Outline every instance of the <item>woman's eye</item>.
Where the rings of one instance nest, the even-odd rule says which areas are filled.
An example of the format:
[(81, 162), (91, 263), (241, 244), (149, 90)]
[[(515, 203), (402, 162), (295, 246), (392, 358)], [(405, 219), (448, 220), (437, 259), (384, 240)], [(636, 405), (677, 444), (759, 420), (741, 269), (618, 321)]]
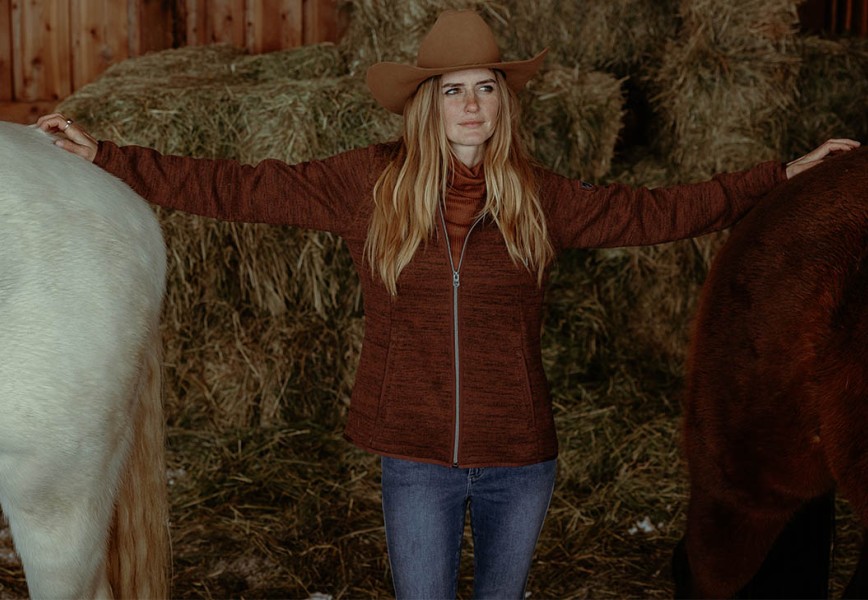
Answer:
[(458, 93), (459, 92), (459, 88), (455, 87), (456, 88), (448, 88), (445, 92), (446, 95), (454, 95)]
[(488, 93), (490, 93), (494, 91), (494, 86), (492, 85), (484, 85), (479, 87), (480, 91)]

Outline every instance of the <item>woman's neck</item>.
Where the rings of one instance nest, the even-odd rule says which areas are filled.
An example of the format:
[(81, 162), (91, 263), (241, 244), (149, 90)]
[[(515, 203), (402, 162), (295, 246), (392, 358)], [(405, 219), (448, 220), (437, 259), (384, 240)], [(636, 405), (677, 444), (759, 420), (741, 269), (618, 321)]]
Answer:
[(452, 152), (457, 159), (467, 167), (472, 168), (481, 162), (484, 156), (484, 145), (479, 145), (467, 146), (452, 143), (451, 146)]

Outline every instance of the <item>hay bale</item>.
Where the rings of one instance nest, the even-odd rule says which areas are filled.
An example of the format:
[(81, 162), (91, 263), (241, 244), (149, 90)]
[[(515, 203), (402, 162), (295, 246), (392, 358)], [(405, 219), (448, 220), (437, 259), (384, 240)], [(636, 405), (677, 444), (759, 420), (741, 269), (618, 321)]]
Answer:
[(550, 47), (549, 63), (583, 69), (607, 70), (622, 76), (639, 71), (643, 65), (655, 61), (665, 41), (675, 36), (677, 27), (677, 0), (587, 0), (580, 2), (565, 0), (515, 0), (503, 3), (507, 8), (505, 21), (492, 23), (505, 41), (510, 53), (520, 57), (530, 57), (545, 47)]
[(245, 136), (238, 144), (238, 152), (242, 161), (255, 163), (266, 157), (278, 159), (293, 163), (329, 156), (339, 152), (396, 138), (401, 132), (401, 118), (378, 106), (360, 77), (345, 76), (317, 81), (281, 82), (277, 81), (246, 90), (242, 110), (245, 122)]
[(346, 69), (335, 44), (319, 44), (261, 55), (251, 55), (223, 43), (161, 51), (130, 59), (111, 66), (98, 80), (81, 88), (62, 102), (58, 108), (74, 115), (99, 135), (122, 144), (137, 144), (155, 148), (163, 152), (213, 158), (236, 158), (239, 141), (246, 133), (245, 109), (241, 102), (249, 101), (247, 89), (295, 81), (314, 81), (324, 77), (335, 78), (345, 74)]
[(868, 38), (842, 38), (834, 40), (824, 39), (814, 36), (804, 36), (797, 40), (801, 61), (798, 80), (798, 93), (795, 112), (790, 119), (786, 149), (787, 156), (796, 157), (802, 155), (826, 139), (837, 137), (847, 137), (864, 141), (868, 138), (868, 110), (865, 99), (868, 95)]
[(682, 172), (705, 177), (717, 172), (747, 167), (763, 160), (779, 157), (794, 104), (799, 59), (794, 42), (797, 0), (739, 0), (728, 4), (708, 0), (682, 0), (680, 12), (683, 23), (677, 41), (669, 42), (660, 70), (651, 75), (657, 92), (653, 101), (663, 125), (663, 152), (670, 155)]
[(382, 60), (414, 63), (419, 42), (431, 26), (440, 12), (447, 9), (470, 9), (479, 11), (492, 28), (506, 59), (527, 59), (546, 47), (550, 48), (549, 63), (582, 70), (613, 69), (621, 76), (656, 56), (663, 41), (675, 34), (677, 0), (590, 0), (583, 2), (563, 0), (542, 0), (531, 2), (522, 0), (345, 0), (341, 6), (350, 16), (350, 25), (339, 45), (352, 72), (359, 72)]
[(624, 100), (619, 79), (606, 73), (554, 67), (543, 72), (529, 83), (527, 90), (521, 95), (527, 141), (531, 152), (542, 164), (563, 175), (596, 182), (609, 172), (622, 122)]

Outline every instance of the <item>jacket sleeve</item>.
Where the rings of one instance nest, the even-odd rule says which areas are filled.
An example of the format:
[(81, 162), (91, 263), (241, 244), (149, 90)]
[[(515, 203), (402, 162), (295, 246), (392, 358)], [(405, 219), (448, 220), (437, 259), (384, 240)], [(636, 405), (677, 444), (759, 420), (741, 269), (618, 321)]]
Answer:
[(727, 228), (739, 220), (766, 194), (787, 178), (785, 168), (780, 162), (768, 161), (746, 171), (717, 175), (707, 182), (651, 189), (620, 184), (597, 186), (565, 178), (547, 171), (541, 175), (541, 200), (547, 208), (547, 222), (554, 244), (561, 249), (583, 247), (612, 247), (649, 245), (697, 236)]
[(101, 140), (94, 163), (121, 179), (149, 202), (168, 208), (223, 220), (289, 225), (332, 232), (340, 234), (347, 230), (355, 214), (371, 189), (370, 178), (381, 170), (376, 167), (377, 146), (345, 152), (329, 158), (292, 165), (276, 160), (264, 160), (255, 166), (245, 165), (233, 160), (203, 159), (165, 155), (151, 149), (137, 146), (118, 146), (111, 142)]

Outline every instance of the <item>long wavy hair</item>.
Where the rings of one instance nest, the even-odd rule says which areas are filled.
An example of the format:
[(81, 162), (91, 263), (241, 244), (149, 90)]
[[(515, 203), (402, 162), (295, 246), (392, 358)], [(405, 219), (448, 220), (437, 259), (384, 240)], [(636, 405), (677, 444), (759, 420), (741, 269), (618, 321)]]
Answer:
[[(365, 245), (365, 254), (374, 275), (378, 275), (392, 295), (397, 295), (397, 279), (403, 269), (412, 259), (419, 246), (433, 235), (436, 229), (438, 204), (445, 200), (451, 163), (456, 160), (447, 137), (440, 106), (440, 76), (425, 80), (405, 106), (403, 136), (397, 155), (386, 167), (374, 186), (374, 209)], [(502, 234), (512, 261), (535, 273), (540, 284), (554, 251), (549, 237), (534, 175), (533, 164), (520, 139), (520, 112), (518, 99), (499, 71), (495, 71), (500, 107), (493, 134), (486, 144), (483, 161), (487, 197), (481, 213), (495, 222)]]

